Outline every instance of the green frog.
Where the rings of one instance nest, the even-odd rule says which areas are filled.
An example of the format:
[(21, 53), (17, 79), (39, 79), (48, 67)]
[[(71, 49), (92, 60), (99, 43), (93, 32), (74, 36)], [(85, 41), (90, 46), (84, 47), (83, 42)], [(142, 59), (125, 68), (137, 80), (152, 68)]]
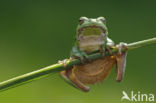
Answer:
[[(122, 48), (127, 49), (127, 44), (122, 42), (115, 46), (114, 42), (109, 38), (108, 37), (108, 30), (106, 26), (106, 19), (103, 17), (94, 18), (80, 17), (78, 25), (76, 31), (76, 40), (75, 44), (72, 49), (71, 57), (72, 59), (79, 58), (82, 62), (82, 64), (80, 65), (75, 65), (71, 68), (67, 70), (61, 71), (60, 74), (65, 80), (66, 82), (79, 89), (85, 92), (87, 92), (90, 90), (89, 86), (86, 85), (91, 84), (96, 84), (102, 82), (109, 74), (115, 64), (116, 64), (117, 67), (116, 72), (116, 81), (119, 82), (123, 79), (123, 77), (125, 69), (126, 59), (127, 51), (123, 52), (122, 51), (121, 52)], [(88, 56), (90, 54), (97, 51), (98, 51), (102, 53), (104, 57), (96, 60), (87, 62), (88, 63), (83, 63), (84, 59), (89, 59)], [(108, 51), (111, 55), (111, 48), (114, 47), (118, 48), (118, 53), (114, 55), (109, 56), (105, 56), (105, 52)]]

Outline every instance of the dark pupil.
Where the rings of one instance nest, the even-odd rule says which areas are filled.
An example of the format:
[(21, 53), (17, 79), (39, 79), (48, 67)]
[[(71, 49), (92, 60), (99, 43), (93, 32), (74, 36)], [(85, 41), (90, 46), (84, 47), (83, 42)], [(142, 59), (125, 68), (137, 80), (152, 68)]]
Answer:
[(79, 22), (81, 25), (84, 21), (85, 20), (79, 20)]

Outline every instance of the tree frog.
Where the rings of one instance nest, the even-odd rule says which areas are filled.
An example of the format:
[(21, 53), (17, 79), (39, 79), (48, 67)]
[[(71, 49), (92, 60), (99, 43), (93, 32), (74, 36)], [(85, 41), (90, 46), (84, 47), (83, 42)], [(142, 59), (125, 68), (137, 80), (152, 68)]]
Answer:
[[(126, 58), (127, 51), (125, 52), (121, 52), (122, 47), (123, 48), (127, 49), (127, 44), (125, 43), (118, 43), (120, 44), (116, 46), (118, 49), (119, 53), (109, 56), (104, 56), (103, 58), (97, 59), (96, 60), (85, 63), (83, 63), (80, 65), (76, 65), (71, 68), (67, 70), (61, 71), (60, 74), (65, 80), (68, 83), (77, 88), (85, 92), (87, 92), (90, 90), (89, 86), (86, 85), (90, 84), (94, 84), (102, 82), (109, 74), (115, 63), (117, 67), (116, 72), (116, 81), (119, 82), (123, 79), (124, 71), (125, 70)], [(72, 49), (71, 59), (72, 58), (78, 58), (82, 61), (86, 58), (88, 58), (88, 55), (96, 51), (100, 51), (104, 55), (106, 50), (110, 51), (108, 52), (111, 53), (110, 48), (114, 46), (115, 46), (113, 41), (109, 38), (108, 37), (108, 31), (106, 25), (106, 21), (104, 17), (93, 18), (81, 17), (80, 17), (78, 25), (76, 31), (76, 40), (75, 44)]]

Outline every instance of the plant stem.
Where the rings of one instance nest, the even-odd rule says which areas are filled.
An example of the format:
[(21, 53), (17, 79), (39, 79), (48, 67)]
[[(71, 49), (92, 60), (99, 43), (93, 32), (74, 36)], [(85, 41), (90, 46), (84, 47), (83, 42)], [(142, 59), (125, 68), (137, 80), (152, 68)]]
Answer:
[[(35, 80), (52, 73), (59, 72), (63, 70), (71, 68), (74, 65), (79, 65), (81, 63), (79, 59), (75, 59), (71, 60), (68, 59), (66, 65), (66, 67), (63, 66), (63, 63), (59, 63), (55, 64), (49, 66), (32, 72), (24, 74), (20, 76), (18, 76), (14, 78), (4, 81), (0, 83), (0, 91), (2, 91), (18, 86)], [(156, 43), (156, 38), (151, 38), (153, 39), (149, 39), (136, 42), (128, 44), (128, 50), (130, 50), (141, 47)], [(89, 54), (89, 58), (92, 60), (94, 60), (102, 57), (101, 53), (94, 53), (90, 55)], [(111, 49), (114, 54), (118, 52), (117, 48), (115, 47)], [(107, 57), (109, 55), (107, 51), (106, 54)], [(124, 49), (123, 51), (125, 51)]]

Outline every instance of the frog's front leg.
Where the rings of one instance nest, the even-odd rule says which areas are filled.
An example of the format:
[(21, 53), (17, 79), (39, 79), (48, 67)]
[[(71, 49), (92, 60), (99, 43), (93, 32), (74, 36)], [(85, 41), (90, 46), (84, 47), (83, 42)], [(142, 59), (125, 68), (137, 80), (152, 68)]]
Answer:
[(86, 52), (82, 51), (81, 52), (77, 46), (74, 46), (71, 53), (71, 58), (76, 58), (80, 59), (83, 64), (85, 58), (88, 59), (89, 59), (88, 54)]
[(75, 67), (72, 68), (67, 70), (65, 70), (60, 72), (61, 78), (62, 76), (64, 80), (69, 84), (77, 89), (79, 89), (85, 92), (87, 92), (91, 89), (90, 88), (77, 79), (77, 78), (74, 73), (74, 69)]
[(101, 49), (103, 50), (101, 50), (104, 54), (106, 50), (110, 53), (108, 54), (112, 54), (111, 47), (115, 46), (114, 45), (114, 42), (109, 38), (107, 36), (106, 44), (103, 44)]
[(88, 56), (85, 52), (78, 50), (80, 49), (76, 46), (75, 46), (72, 48), (71, 55), (70, 59), (66, 59), (62, 61), (58, 61), (59, 64), (62, 63), (64, 68), (65, 67), (66, 67), (68, 61), (71, 61), (73, 59), (80, 59), (81, 63), (84, 63), (84, 60), (85, 58), (89, 60), (90, 61)]
[(128, 48), (126, 43), (119, 43), (121, 44), (117, 45), (117, 47), (119, 51), (119, 53), (115, 55), (117, 64), (117, 69), (116, 73), (117, 71), (116, 81), (120, 82), (121, 81), (122, 81), (124, 74), (125, 70), (126, 62), (127, 51), (121, 52), (123, 51), (121, 51), (122, 49), (123, 48), (127, 50)]

